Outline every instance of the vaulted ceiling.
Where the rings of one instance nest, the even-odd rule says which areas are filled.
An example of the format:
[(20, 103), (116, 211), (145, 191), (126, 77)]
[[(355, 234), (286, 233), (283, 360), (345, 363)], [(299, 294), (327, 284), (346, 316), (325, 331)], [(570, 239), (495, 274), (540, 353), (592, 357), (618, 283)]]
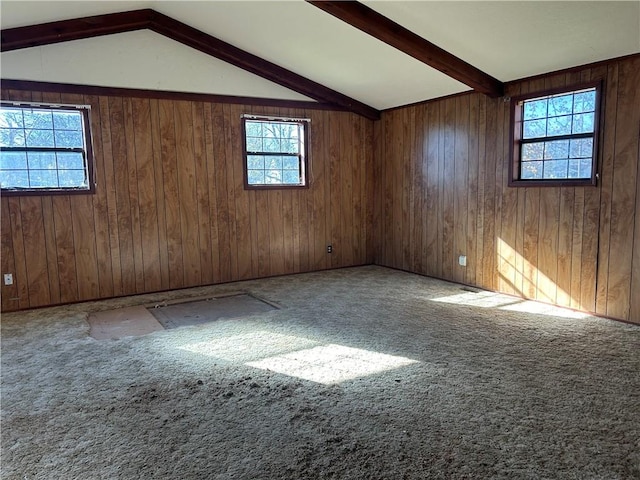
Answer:
[[(365, 1), (342, 13), (339, 2), (271, 1), (13, 1), (3, 0), (0, 5), (2, 31), (42, 23), (149, 8), (179, 23), (234, 46), (277, 67), (267, 79), (209, 55), (206, 48), (195, 49), (162, 27), (138, 30), (1, 52), (0, 65), (2, 78), (296, 100), (333, 100), (358, 107), (362, 113), (408, 104), (469, 90), (484, 91), (479, 81), (498, 87), (502, 82), (640, 52), (640, 2), (636, 1), (516, 1)], [(299, 78), (326, 89), (324, 96), (303, 88), (292, 88), (288, 80)]]

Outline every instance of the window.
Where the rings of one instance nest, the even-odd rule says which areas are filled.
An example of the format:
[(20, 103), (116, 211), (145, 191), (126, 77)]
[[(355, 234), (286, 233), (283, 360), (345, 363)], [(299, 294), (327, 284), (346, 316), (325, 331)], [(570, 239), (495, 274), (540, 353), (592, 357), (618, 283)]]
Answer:
[(308, 186), (307, 175), (308, 119), (279, 119), (264, 117), (258, 117), (245, 115), (243, 118), (245, 174), (245, 188), (296, 188)]
[(598, 128), (600, 84), (576, 88), (557, 90), (541, 94), (523, 96), (512, 99), (512, 122), (513, 144), (510, 166), (510, 186), (595, 185), (596, 181)]
[(92, 156), (89, 128), (89, 106), (67, 106), (2, 102), (0, 109), (0, 184), (3, 194), (21, 195), (43, 193), (87, 193), (94, 191)]

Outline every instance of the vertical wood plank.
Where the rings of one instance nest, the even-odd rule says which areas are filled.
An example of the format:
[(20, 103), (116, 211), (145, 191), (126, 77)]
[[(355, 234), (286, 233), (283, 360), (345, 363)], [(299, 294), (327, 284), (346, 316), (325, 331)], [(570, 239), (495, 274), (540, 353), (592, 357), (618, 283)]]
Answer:
[(161, 274), (158, 217), (156, 197), (157, 193), (160, 189), (156, 184), (153, 148), (151, 129), (151, 108), (149, 99), (133, 99), (131, 103), (133, 128), (133, 134), (135, 145), (135, 165), (137, 184), (137, 193), (135, 201), (138, 206), (141, 249), (141, 259), (138, 263), (143, 279), (143, 291), (156, 291), (162, 289)]
[(197, 219), (198, 233), (199, 237), (198, 242), (200, 258), (201, 280), (201, 284), (210, 284), (214, 282), (211, 243), (211, 218), (209, 212), (209, 200), (208, 167), (206, 159), (205, 116), (204, 111), (205, 107), (203, 102), (193, 102), (191, 105), (192, 109), (193, 141), (193, 151), (195, 163), (196, 196), (197, 206)]
[(619, 68), (619, 76), (618, 101), (615, 132), (615, 149), (611, 217), (611, 233), (609, 246), (610, 250), (606, 314), (615, 318), (629, 319), (632, 258), (634, 239), (634, 226), (636, 198), (636, 180), (638, 173), (638, 151), (640, 116), (640, 58), (621, 64)]
[(156, 187), (160, 187), (155, 195), (155, 206), (157, 214), (158, 244), (158, 258), (160, 274), (160, 285), (163, 290), (170, 288), (170, 279), (169, 256), (167, 248), (167, 219), (165, 205), (163, 161), (163, 151), (161, 137), (160, 108), (159, 101), (155, 99), (151, 99), (150, 104), (151, 137), (153, 156), (153, 167)]
[(176, 135), (174, 115), (174, 102), (160, 100), (159, 105), (159, 117), (163, 182), (164, 203), (168, 265), (169, 271), (169, 288), (180, 288), (184, 286), (184, 270), (180, 200), (178, 177), (178, 169), (176, 145)]
[[(107, 197), (107, 187), (103, 139), (101, 134), (102, 128), (102, 120), (100, 100), (98, 96), (84, 96), (84, 103), (91, 105), (91, 129), (93, 133), (93, 143), (94, 165), (96, 184), (96, 191), (92, 199), (93, 217), (94, 221), (93, 232), (95, 247), (99, 292), (98, 296), (102, 298), (114, 296), (114, 290), (112, 266), (110, 251), (109, 213)], [(48, 224), (52, 222), (53, 214), (52, 205), (49, 198), (43, 196), (43, 209), (45, 209), (46, 215), (44, 224), (46, 233), (49, 233)], [(55, 238), (52, 231), (47, 237), (47, 245), (55, 243)], [(59, 303), (59, 288), (56, 300), (54, 298), (55, 294), (52, 290), (52, 303)], [(50, 284), (58, 283), (56, 265), (55, 282), (50, 274)], [(49, 268), (51, 272), (52, 263)]]
[(175, 102), (174, 111), (174, 124), (176, 139), (176, 155), (177, 159), (178, 187), (180, 214), (181, 236), (180, 243), (182, 247), (183, 269), (183, 286), (189, 286), (199, 285), (201, 281), (200, 252), (199, 245), (199, 230), (197, 214), (196, 181), (196, 169), (194, 157), (192, 107), (191, 102)]

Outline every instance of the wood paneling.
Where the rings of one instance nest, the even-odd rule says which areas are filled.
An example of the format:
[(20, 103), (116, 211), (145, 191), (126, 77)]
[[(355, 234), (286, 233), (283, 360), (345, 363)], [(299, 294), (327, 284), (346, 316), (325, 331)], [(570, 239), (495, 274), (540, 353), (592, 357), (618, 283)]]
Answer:
[[(2, 307), (4, 311), (238, 280), (371, 263), (374, 249), (373, 220), (373, 122), (351, 113), (312, 109), (306, 110), (180, 100), (5, 90), (2, 98), (90, 104), (96, 167), (97, 188), (95, 195), (1, 197), (1, 272), (14, 274), (14, 286), (2, 286)], [(240, 115), (244, 113), (299, 116), (311, 119), (310, 188), (294, 190), (244, 190)], [(334, 254), (326, 254), (326, 245), (333, 244)]]
[[(382, 173), (376, 187), (376, 215), (381, 226), (376, 237), (376, 263), (591, 312), (640, 323), (640, 174), (639, 170), (640, 94), (640, 56), (635, 56), (564, 73), (559, 73), (507, 85), (507, 95), (539, 91), (547, 88), (601, 79), (604, 83), (599, 179), (597, 187), (507, 188), (507, 173), (509, 141), (509, 103), (501, 99), (489, 99), (477, 94), (466, 94), (384, 112), (376, 133), (375, 170)], [(458, 266), (458, 255), (467, 255), (467, 268)], [(420, 217), (415, 215), (422, 204), (424, 208)], [(408, 207), (414, 216), (402, 215)]]
[[(604, 83), (599, 178), (597, 187), (507, 188), (509, 103), (477, 94), (466, 94), (384, 112), (379, 123), (345, 112), (167, 99), (37, 91), (4, 90), (5, 99), (91, 104), (97, 184), (95, 195), (1, 198), (1, 272), (14, 274), (14, 285), (2, 287), (2, 311), (369, 263), (376, 263), (640, 323), (640, 143), (640, 56), (631, 57), (507, 85), (509, 95), (539, 91), (552, 86), (602, 79)], [(243, 190), (239, 120), (241, 113), (311, 117), (310, 188), (297, 190)], [(467, 255), (467, 268), (458, 266), (458, 255)], [(334, 254), (326, 254), (326, 245), (333, 244)]]

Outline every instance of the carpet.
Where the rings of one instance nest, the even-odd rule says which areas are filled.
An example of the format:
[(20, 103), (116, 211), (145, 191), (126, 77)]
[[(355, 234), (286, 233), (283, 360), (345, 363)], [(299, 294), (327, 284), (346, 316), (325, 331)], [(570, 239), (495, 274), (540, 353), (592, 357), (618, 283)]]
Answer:
[[(376, 266), (368, 266), (259, 280), (6, 314), (2, 315), (1, 386), (2, 390), (1, 475), (3, 479), (368, 479), (640, 479), (640, 327), (488, 293), (466, 291), (459, 285)], [(89, 337), (89, 313), (150, 304), (172, 297), (219, 295), (241, 289), (283, 307), (253, 315), (102, 342)]]

